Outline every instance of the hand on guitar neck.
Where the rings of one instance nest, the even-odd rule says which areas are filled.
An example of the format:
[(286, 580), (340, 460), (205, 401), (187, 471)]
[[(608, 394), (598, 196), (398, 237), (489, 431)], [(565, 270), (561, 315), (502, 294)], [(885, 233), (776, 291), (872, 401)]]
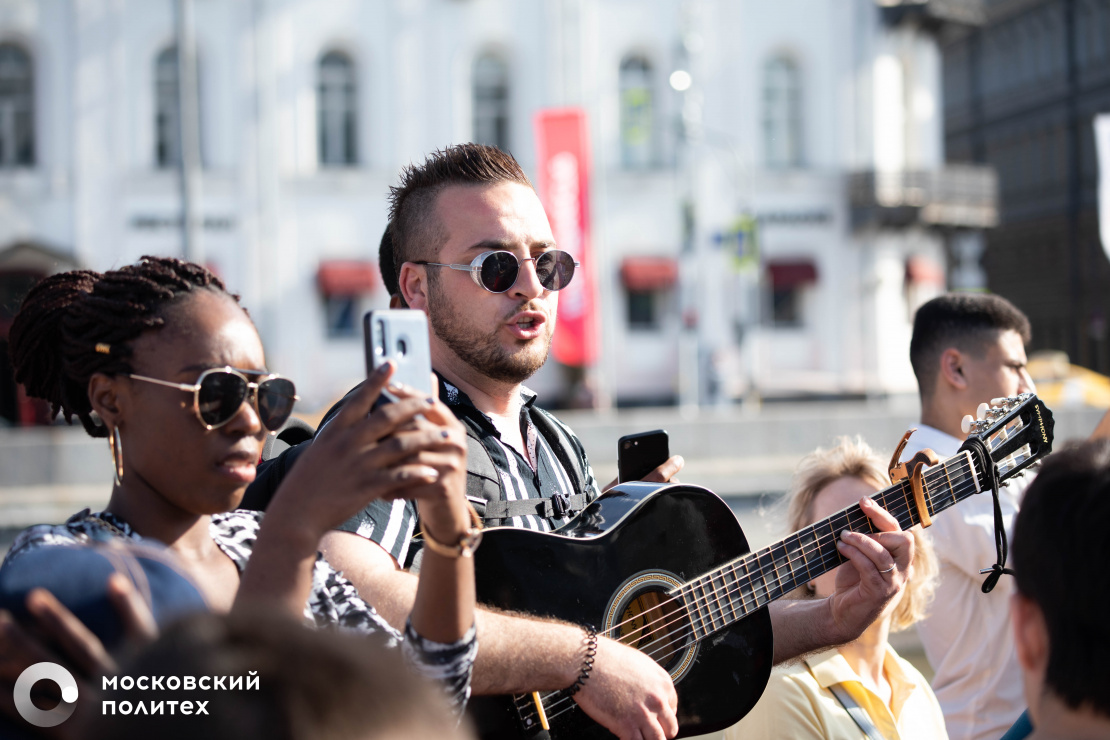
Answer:
[(914, 540), (911, 532), (901, 530), (897, 521), (871, 498), (865, 497), (860, 502), (861, 508), (879, 532), (870, 536), (855, 532), (844, 532), (837, 547), (854, 567), (838, 569), (836, 576), (836, 590), (828, 600), (832, 622), (841, 631), (840, 635), (834, 635), (829, 644), (842, 644), (855, 639), (874, 622), (887, 606), (905, 587), (914, 555)]
[(778, 664), (793, 660), (803, 655), (850, 642), (860, 636), (905, 586), (913, 556), (913, 537), (909, 531), (900, 531), (897, 520), (869, 498), (860, 501), (860, 506), (879, 533), (867, 535), (846, 530), (836, 546), (851, 566), (838, 568), (834, 592), (829, 598), (813, 600), (780, 600), (769, 605), (774, 637), (773, 663)]

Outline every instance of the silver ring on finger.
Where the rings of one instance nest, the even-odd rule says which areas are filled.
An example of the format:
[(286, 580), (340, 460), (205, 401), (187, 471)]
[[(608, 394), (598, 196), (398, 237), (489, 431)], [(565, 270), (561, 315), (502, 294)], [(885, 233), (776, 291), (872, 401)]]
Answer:
[(896, 566), (893, 564), (887, 569), (879, 571), (880, 574), (885, 574), (894, 571)]

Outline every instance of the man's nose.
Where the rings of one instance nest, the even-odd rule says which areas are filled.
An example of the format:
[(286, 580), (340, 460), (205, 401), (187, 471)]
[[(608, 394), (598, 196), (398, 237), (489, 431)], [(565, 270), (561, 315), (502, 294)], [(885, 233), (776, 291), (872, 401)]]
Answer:
[(1027, 370), (1028, 369), (1022, 368), (1019, 375), (1019, 382), (1018, 393), (1036, 393), (1034, 382)]
[(541, 296), (546, 290), (541, 283), (536, 270), (534, 258), (520, 259), (517, 279), (511, 290), (514, 295), (524, 297), (533, 298)]

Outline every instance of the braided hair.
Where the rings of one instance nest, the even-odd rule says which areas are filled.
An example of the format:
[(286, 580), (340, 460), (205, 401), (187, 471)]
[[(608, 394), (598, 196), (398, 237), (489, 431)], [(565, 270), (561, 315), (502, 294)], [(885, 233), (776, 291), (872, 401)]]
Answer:
[(51, 275), (34, 286), (25, 298), (10, 330), (10, 348), (16, 381), (24, 385), (29, 395), (50, 401), (53, 415), (61, 411), (68, 424), (75, 415), (91, 437), (107, 436), (107, 429), (94, 418), (87, 390), (90, 377), (96, 373), (111, 375), (131, 373), (132, 341), (148, 330), (164, 326), (167, 307), (201, 288), (226, 294), (237, 302), (239, 297), (228, 293), (221, 280), (204, 267), (174, 258), (144, 256), (138, 263), (103, 273), (81, 270)]

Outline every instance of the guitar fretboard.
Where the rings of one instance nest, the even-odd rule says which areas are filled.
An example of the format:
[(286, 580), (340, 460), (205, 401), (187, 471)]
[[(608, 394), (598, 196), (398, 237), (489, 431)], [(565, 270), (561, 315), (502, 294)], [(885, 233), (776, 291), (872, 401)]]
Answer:
[[(682, 597), (689, 616), (694, 639), (699, 640), (763, 607), (800, 586), (846, 562), (836, 545), (842, 530), (875, 534), (873, 525), (857, 503), (768, 547), (741, 557), (687, 583), (675, 591)], [(963, 453), (929, 469), (923, 477), (923, 487), (930, 518), (980, 490), (970, 455)], [(871, 497), (897, 520), (903, 531), (921, 522), (910, 483), (906, 480), (878, 492)]]

